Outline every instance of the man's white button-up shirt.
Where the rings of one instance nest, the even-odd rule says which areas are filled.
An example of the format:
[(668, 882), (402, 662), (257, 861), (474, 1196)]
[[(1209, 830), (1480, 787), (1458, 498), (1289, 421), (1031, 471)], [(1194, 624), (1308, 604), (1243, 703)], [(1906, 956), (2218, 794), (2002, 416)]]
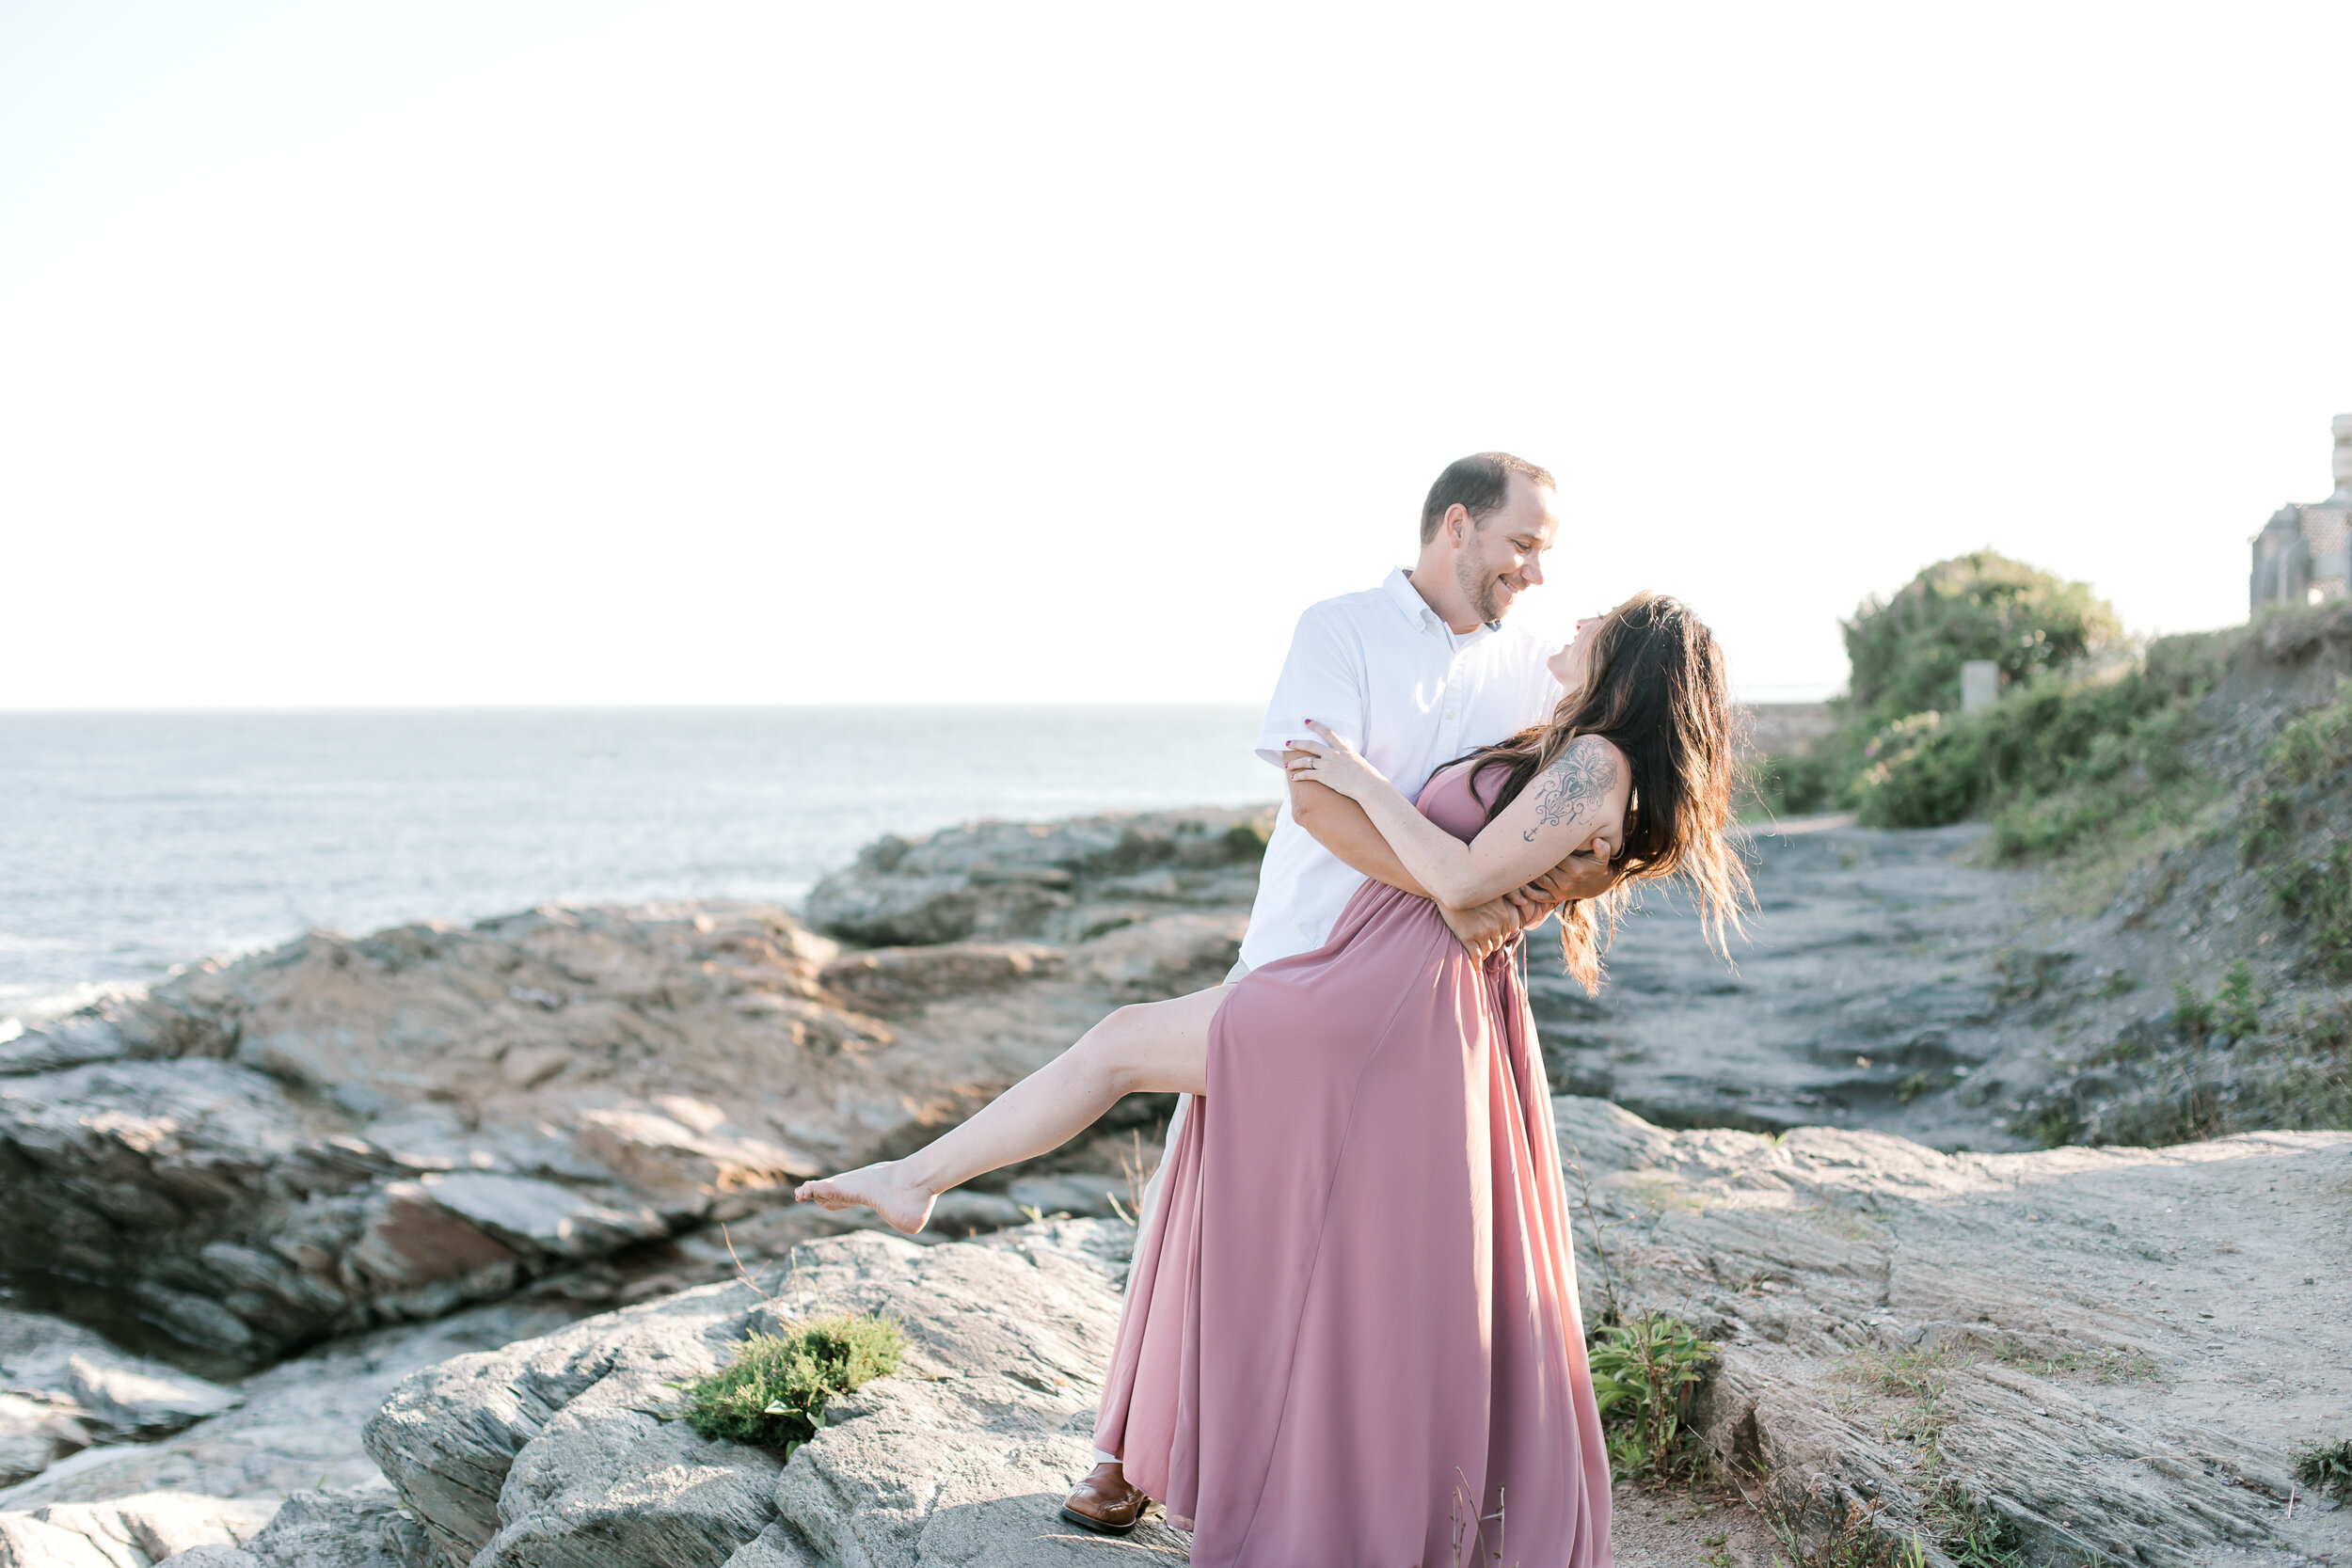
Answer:
[[(1279, 768), (1287, 742), (1312, 736), (1305, 722), (1313, 719), (1348, 741), (1410, 799), (1438, 768), (1478, 746), (1493, 743), (1549, 716), (1564, 693), (1545, 663), (1555, 648), (1502, 623), (1454, 635), (1400, 568), (1374, 589), (1317, 603), (1302, 614), (1259, 736), (1258, 754)], [(1240, 958), (1250, 968), (1321, 946), (1362, 877), (1331, 854), (1293, 820), (1285, 791)]]

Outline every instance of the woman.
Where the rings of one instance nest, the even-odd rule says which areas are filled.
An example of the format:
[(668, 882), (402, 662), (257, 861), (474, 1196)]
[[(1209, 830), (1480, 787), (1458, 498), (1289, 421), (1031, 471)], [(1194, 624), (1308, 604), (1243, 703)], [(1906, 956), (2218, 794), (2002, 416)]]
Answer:
[[(1074, 1136), (1125, 1092), (1180, 1090), (1200, 1095), (1167, 1159), (1164, 1191), (1138, 1242), (1095, 1442), (1193, 1538), (1195, 1564), (1391, 1568), (1487, 1560), (1470, 1542), (1533, 1568), (1608, 1568), (1608, 1465), (1584, 1357), (1567, 1218), (1544, 1071), (1511, 947), (1482, 963), (1463, 951), (1430, 901), (1367, 881), (1320, 949), (1251, 971), (1180, 1044), (1123, 1053), (1117, 1036), (1077, 1046), (923, 1152), (800, 1189), (829, 1208), (866, 1202), (903, 1230), (919, 1228), (937, 1192)], [(1733, 706), (1712, 635), (1676, 600), (1645, 594), (1581, 628), (1557, 670), (1569, 692), (1549, 721), (1439, 771), (1414, 805), (1328, 730), (1294, 746), (1295, 770), (1358, 800), (1422, 886), (1457, 908), (1498, 896), (1588, 846), (1624, 866), (1627, 880), (1679, 876), (1719, 949), (1745, 895), (1745, 874), (1727, 845), (1734, 762)], [(1564, 958), (1589, 990), (1599, 984), (1600, 932), (1589, 906), (1562, 910)]]

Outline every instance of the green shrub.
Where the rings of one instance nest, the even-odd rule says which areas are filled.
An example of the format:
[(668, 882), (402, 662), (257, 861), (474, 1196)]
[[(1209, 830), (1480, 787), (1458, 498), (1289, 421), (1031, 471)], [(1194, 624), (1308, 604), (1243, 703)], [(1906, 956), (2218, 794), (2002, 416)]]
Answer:
[(2337, 774), (2352, 760), (2352, 700), (2341, 696), (2334, 705), (2299, 717), (2285, 726), (2267, 751), (2265, 758), (2270, 767), (2296, 784), (2306, 784)]
[(2295, 1453), (2296, 1475), (2298, 1481), (2314, 1493), (2328, 1494), (2346, 1502), (2352, 1502), (2352, 1439), (2340, 1439), (2330, 1443), (2305, 1443)]
[(899, 1369), (904, 1338), (898, 1324), (875, 1316), (844, 1314), (820, 1317), (793, 1324), (782, 1335), (753, 1333), (740, 1341), (732, 1363), (686, 1388), (683, 1418), (705, 1438), (731, 1440), (790, 1453), (816, 1434), (831, 1399)]
[(2179, 1037), (2192, 1044), (2201, 1044), (2214, 1032), (2216, 1014), (2213, 1002), (2200, 993), (2185, 979), (2175, 979), (2174, 984), (2175, 1004), (2170, 1017), (2173, 1027)]
[(1694, 1467), (1698, 1458), (1687, 1443), (1686, 1415), (1691, 1397), (1717, 1348), (1678, 1319), (1659, 1312), (1601, 1328), (1588, 1343), (1588, 1356), (1614, 1480), (1668, 1477)]
[(2121, 628), (2115, 611), (2089, 589), (1986, 549), (1931, 564), (1889, 599), (1867, 601), (1842, 628), (1851, 664), (1851, 700), (1857, 714), (1872, 732), (1899, 717), (1928, 711), (1954, 712), (1960, 707), (1961, 665), (1970, 660), (1993, 659), (2010, 682), (2026, 682), (2101, 650), (2115, 641)]
[(1825, 810), (1834, 803), (1836, 767), (1824, 756), (1769, 753), (1757, 758), (1750, 786), (1757, 803), (1772, 816), (1800, 815)]
[(2265, 867), (2264, 877), (2281, 912), (2303, 924), (2325, 974), (2332, 980), (2352, 979), (2352, 844), (2338, 844), (2323, 863), (2301, 862), (2283, 867)]
[(2232, 962), (2215, 997), (2215, 1010), (2221, 1025), (2238, 1041), (2249, 1039), (2261, 1033), (2261, 1006), (2265, 999), (2250, 965), (2244, 958)]
[(1994, 850), (2003, 858), (2021, 859), (2063, 852), (2112, 823), (2164, 807), (2189, 774), (2185, 753), (2188, 705), (2136, 669), (2087, 677), (2053, 673), (2015, 689), (1989, 707), (1959, 715), (1918, 713), (1886, 725), (1864, 748), (1865, 766), (1851, 792), (1863, 823), (1896, 828), (1945, 825), (1982, 812), (1993, 813)]
[(1270, 837), (1270, 826), (1252, 821), (1236, 822), (1227, 829), (1223, 836), (1229, 858), (1237, 862), (1262, 862)]
[(2293, 823), (2294, 798), (2281, 790), (2272, 789), (2263, 795), (2252, 810), (2250, 822), (2242, 835), (2240, 844), (2242, 863), (2249, 867), (2273, 857), (2286, 847)]

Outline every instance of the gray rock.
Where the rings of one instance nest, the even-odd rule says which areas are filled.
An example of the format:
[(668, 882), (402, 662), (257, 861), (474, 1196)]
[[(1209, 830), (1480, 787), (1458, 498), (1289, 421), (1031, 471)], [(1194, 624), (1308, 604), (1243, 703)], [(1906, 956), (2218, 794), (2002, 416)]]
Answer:
[(75, 1354), (69, 1359), (70, 1385), (75, 1398), (99, 1426), (124, 1435), (153, 1436), (173, 1433), (241, 1403), (241, 1397), (232, 1390), (160, 1364), (138, 1365), (118, 1354)]
[(0, 1488), (13, 1486), (74, 1452), (108, 1439), (150, 1438), (172, 1433), (237, 1405), (237, 1392), (158, 1361), (128, 1354), (94, 1332), (55, 1317), (0, 1309)]
[(111, 1023), (94, 1015), (79, 1014), (58, 1019), (40, 1027), (20, 1032), (14, 1038), (0, 1038), (0, 1077), (51, 1071), (124, 1056), (128, 1044)]
[(138, 1568), (135, 1559), (108, 1552), (81, 1533), (54, 1526), (26, 1514), (0, 1512), (0, 1568)]
[(202, 1550), (237, 1547), (262, 1530), (278, 1508), (276, 1502), (235, 1501), (181, 1493), (157, 1493), (126, 1497), (103, 1502), (55, 1504), (28, 1513), (0, 1513), (0, 1563), (25, 1567), (103, 1561), (114, 1568), (141, 1568), (167, 1560), (188, 1562), (188, 1554)]
[(1775, 1139), (1724, 1129), (1667, 1133), (1602, 1101), (1554, 1101), (1564, 1149), (1578, 1148), (1593, 1195), (1576, 1225), (1587, 1322), (1610, 1305), (1681, 1314), (1722, 1343), (1720, 1366), (1695, 1418), (1717, 1455), (1761, 1484), (1772, 1509), (1820, 1552), (1858, 1508), (1895, 1541), (1917, 1532), (1931, 1548), (1964, 1517), (2030, 1560), (2117, 1560), (2181, 1568), (2216, 1560), (2283, 1565), (2352, 1549), (2352, 1513), (2286, 1513), (2295, 1436), (2325, 1433), (2352, 1405), (2352, 1314), (2306, 1289), (2315, 1227), (2342, 1231), (2341, 1194), (2352, 1174), (2352, 1133), (2261, 1133), (2155, 1150), (2064, 1148), (2031, 1154), (1944, 1154), (1883, 1134), (1807, 1127)]
[[(1803, 1128), (1776, 1139), (1730, 1130), (1668, 1132), (1602, 1101), (1564, 1097), (1553, 1103), (1572, 1174), (1585, 1316), (1663, 1310), (1688, 1318), (1721, 1347), (1713, 1374), (1691, 1412), (1702, 1440), (1755, 1489), (1812, 1558), (1845, 1551), (1856, 1534), (1920, 1541), (1931, 1564), (1949, 1565), (1957, 1531), (1971, 1528), (2026, 1560), (2117, 1560), (2176, 1568), (2230, 1559), (2275, 1567), (2352, 1552), (2352, 1510), (2286, 1509), (2295, 1437), (2330, 1434), (2352, 1403), (2352, 1314), (2341, 1309), (2344, 1282), (2312, 1237), (2342, 1229), (2341, 1193), (2352, 1184), (2352, 1133), (2257, 1134), (2179, 1148), (1947, 1155), (1883, 1134)], [(778, 1568), (818, 1564), (1009, 1564), (1182, 1556), (1182, 1540), (1159, 1528), (1116, 1543), (1062, 1531), (1054, 1512), (1064, 1488), (1088, 1466), (1092, 1405), (1116, 1322), (1121, 1225), (1071, 1220), (927, 1249), (867, 1232), (802, 1245), (795, 1266), (578, 1323), (543, 1339), (451, 1361), (407, 1379), (369, 1426), (368, 1447), (451, 1560), (476, 1565), (629, 1560)], [(672, 1419), (676, 1386), (716, 1366), (745, 1330), (830, 1307), (882, 1309), (906, 1325), (909, 1367), (834, 1404), (827, 1427), (790, 1461), (695, 1438)]]
[(260, 1568), (437, 1568), (427, 1538), (388, 1488), (381, 1486), (344, 1492), (307, 1491), (293, 1494), (262, 1531), (247, 1543), (246, 1548)]
[(560, 1300), (516, 1301), (474, 1307), (431, 1323), (388, 1328), (330, 1344), (246, 1379), (233, 1390), (244, 1402), (159, 1441), (97, 1443), (0, 1493), (0, 1510), (31, 1511), (60, 1503), (101, 1503), (133, 1495), (167, 1492), (265, 1502), (324, 1487), (337, 1492), (382, 1484), (381, 1474), (360, 1448), (361, 1425), (402, 1379), (421, 1367), (553, 1329), (580, 1315), (578, 1307)]
[(1100, 934), (1103, 905), (1117, 903), (1248, 905), (1274, 812), (1269, 807), (1103, 816), (1041, 825), (987, 822), (944, 831), (917, 842), (889, 836), (863, 849), (853, 866), (825, 878), (810, 895), (806, 911), (813, 925), (847, 940), (889, 947), (1038, 938), (1067, 944)]
[(90, 1428), (77, 1418), (83, 1413), (74, 1404), (14, 1394), (0, 1394), (0, 1487), (6, 1487), (42, 1471), (68, 1455), (88, 1446), (95, 1437)]
[[(436, 1366), (406, 1380), (367, 1427), (367, 1447), (442, 1551), (460, 1563), (703, 1564), (755, 1568), (821, 1563), (1047, 1563), (1180, 1556), (1181, 1539), (1154, 1525), (1123, 1542), (1081, 1535), (1059, 1524), (1056, 1512), (1065, 1489), (1090, 1465), (1091, 1410), (1118, 1320), (1117, 1267), (1127, 1227), (1093, 1220), (1025, 1227), (977, 1243), (927, 1247), (866, 1232), (804, 1244), (789, 1268), (584, 1321), (548, 1338)], [(675, 1417), (678, 1386), (717, 1368), (741, 1335), (811, 1310), (878, 1310), (903, 1324), (910, 1351), (905, 1370), (834, 1404), (827, 1426), (785, 1466), (762, 1450), (702, 1440)]]
[(1000, 987), (1059, 973), (1063, 958), (1058, 950), (1034, 943), (984, 943), (958, 942), (932, 946), (885, 947), (848, 954), (827, 965), (821, 973), (825, 986), (866, 1006), (884, 1010)]
[[(12, 1039), (20, 1069), (0, 1079), (0, 1177), (14, 1201), (0, 1209), (0, 1279), (110, 1305), (119, 1337), (158, 1329), (206, 1354), (257, 1367), (317, 1339), (429, 1318), (536, 1285), (606, 1306), (726, 1275), (734, 1259), (695, 1234), (723, 1222), (754, 1253), (848, 1223), (792, 1214), (787, 1198), (797, 1180), (913, 1148), (1045, 1062), (1120, 1002), (1168, 995), (1220, 978), (1238, 940), (1255, 862), (1227, 838), (1233, 814), (1170, 814), (1123, 824), (988, 831), (1073, 860), (1079, 898), (1068, 948), (1010, 944), (926, 954), (843, 955), (780, 909), (734, 903), (533, 911), (461, 929), (418, 925), (355, 941), (323, 932), (231, 964), (204, 964), (153, 990)], [(963, 1215), (965, 1228), (1005, 1220), (1003, 1204)], [(1056, 1157), (1058, 1171), (1093, 1159), (1089, 1145)]]

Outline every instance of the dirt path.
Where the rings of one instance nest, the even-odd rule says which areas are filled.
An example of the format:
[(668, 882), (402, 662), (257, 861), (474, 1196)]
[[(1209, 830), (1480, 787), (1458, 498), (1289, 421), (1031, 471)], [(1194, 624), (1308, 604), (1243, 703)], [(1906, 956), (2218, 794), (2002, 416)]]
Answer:
[(2026, 876), (1963, 864), (1981, 826), (1903, 832), (1865, 830), (1836, 816), (1792, 820), (1756, 838), (1753, 871), (1759, 908), (1733, 971), (1708, 950), (1687, 907), (1653, 893), (1617, 937), (1601, 996), (1588, 1000), (1538, 942), (1531, 944), (1530, 988), (1556, 1091), (1607, 1098), (1662, 1126), (1732, 1126), (1772, 1132), (1802, 1125), (1871, 1128), (1945, 1148), (2007, 1149), (2032, 1147), (2007, 1130), (2003, 1110), (1968, 1082), (1985, 1063), (2029, 1047), (2038, 1031), (2017, 1006), (2039, 990), (2031, 950), (2044, 919), (2022, 901)]

